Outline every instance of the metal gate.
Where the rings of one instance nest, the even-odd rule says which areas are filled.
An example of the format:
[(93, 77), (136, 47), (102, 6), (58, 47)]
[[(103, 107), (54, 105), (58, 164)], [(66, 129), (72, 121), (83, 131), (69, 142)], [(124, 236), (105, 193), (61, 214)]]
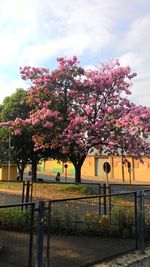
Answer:
[(0, 206), (0, 266), (3, 267), (10, 266), (21, 267), (19, 266), (26, 267), (30, 267), (34, 266), (33, 263), (33, 227), (35, 203), (28, 203), (26, 204), (22, 204), (10, 205)]

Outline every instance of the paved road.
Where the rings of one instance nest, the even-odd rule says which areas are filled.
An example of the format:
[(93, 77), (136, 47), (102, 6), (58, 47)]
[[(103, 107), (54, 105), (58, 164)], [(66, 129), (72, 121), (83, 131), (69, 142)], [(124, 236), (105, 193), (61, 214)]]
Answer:
[[(45, 181), (55, 182), (55, 175), (51, 175), (39, 173), (37, 175), (38, 180), (39, 179), (43, 179)], [(103, 183), (106, 182), (102, 180), (102, 181), (95, 180), (84, 177), (82, 177), (82, 183), (95, 183), (100, 184), (98, 183)], [(61, 176), (60, 181), (62, 182), (66, 182), (73, 183), (75, 182), (75, 178), (71, 176), (66, 177), (66, 178), (63, 176)], [(31, 176), (29, 176), (26, 172), (24, 175), (24, 180), (31, 180)]]
[(5, 192), (0, 192), (0, 205), (8, 205), (21, 203), (22, 199), (21, 196), (12, 194), (4, 193)]

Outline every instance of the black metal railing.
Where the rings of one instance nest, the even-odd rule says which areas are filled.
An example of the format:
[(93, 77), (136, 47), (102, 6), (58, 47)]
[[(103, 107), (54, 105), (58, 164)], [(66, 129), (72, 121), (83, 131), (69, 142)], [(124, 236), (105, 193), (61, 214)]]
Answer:
[[(70, 266), (82, 266), (103, 260), (109, 257), (132, 250), (137, 249), (137, 211), (136, 192), (132, 192), (128, 193), (97, 196), (93, 196), (76, 198), (59, 200), (54, 200), (49, 202), (48, 210), (45, 215), (47, 224), (46, 223), (47, 231), (47, 266)], [(102, 200), (99, 202), (99, 197)], [(111, 200), (111, 206), (110, 203), (110, 198)]]
[(0, 267), (10, 266), (14, 266), (18, 267), (22, 266), (25, 267), (29, 267), (33, 266), (32, 264), (33, 256), (32, 258), (33, 252), (33, 238), (34, 216), (34, 211), (35, 203), (29, 203), (25, 204), (7, 205), (0, 206), (0, 251)]
[[(42, 195), (52, 183), (44, 183), (40, 182), (32, 184), (27, 182), (23, 184), (16, 182), (19, 189), (24, 191), (21, 201), (27, 202), (35, 198), (36, 202), (36, 208), (34, 203), (29, 203), (10, 205), (4, 205), (0, 206), (0, 266), (5, 267), (7, 263), (17, 266), (31, 267), (32, 266), (42, 267), (73, 266), (80, 267), (102, 261), (110, 257), (133, 250), (138, 249), (144, 252), (145, 248), (150, 245), (150, 190), (148, 186), (144, 186), (144, 190), (137, 186), (137, 190), (125, 192), (128, 187), (120, 193), (115, 191), (113, 187), (108, 187), (104, 184), (88, 184), (86, 189), (96, 194), (94, 195), (82, 196), (78, 196), (71, 198), (57, 199), (43, 202), (42, 197), (35, 196), (36, 185), (42, 191)], [(8, 182), (8, 189), (13, 190), (14, 184)], [(62, 187), (68, 184), (79, 187), (73, 183), (60, 183)], [(8, 198), (12, 203), (11, 193)], [(132, 187), (130, 190), (136, 188)]]

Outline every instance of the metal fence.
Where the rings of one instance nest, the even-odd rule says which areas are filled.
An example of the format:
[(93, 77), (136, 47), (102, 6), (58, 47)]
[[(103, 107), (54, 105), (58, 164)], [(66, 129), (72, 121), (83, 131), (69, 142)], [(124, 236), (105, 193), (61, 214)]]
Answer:
[(115, 193), (126, 192), (124, 191), (128, 192), (132, 191), (145, 190), (150, 189), (150, 184), (135, 184), (119, 183), (112, 183), (114, 184), (109, 184), (111, 194), (112, 193)]
[(34, 209), (35, 203), (27, 203), (29, 204), (4, 205), (0, 207), (0, 267), (9, 267), (13, 266), (20, 267), (20, 266), (27, 267), (31, 267), (33, 258), (33, 227), (34, 213)]
[[(93, 196), (86, 196), (45, 201), (37, 201), (41, 199), (36, 198), (36, 209), (34, 203), (18, 204), (14, 205), (0, 206), (0, 266), (3, 267), (21, 266), (26, 267), (71, 267), (89, 266), (113, 256), (133, 250), (138, 249), (144, 252), (145, 247), (150, 245), (150, 189), (147, 187), (142, 190), (118, 193), (112, 193), (107, 185), (90, 184), (87, 189), (97, 193)], [(38, 183), (34, 185), (16, 183), (22, 191), (22, 201), (29, 201), (31, 196), (33, 198), (35, 185), (41, 186), (48, 187), (48, 184)], [(11, 188), (13, 191), (13, 182)]]
[(137, 226), (137, 209), (136, 192), (122, 194), (98, 196), (58, 200), (50, 201), (45, 214), (45, 225), (46, 233), (44, 243), (47, 245), (45, 254), (47, 265), (43, 265), (48, 267), (69, 266), (86, 266), (105, 259), (137, 248), (138, 243)]
[(142, 225), (142, 231), (141, 235), (142, 249), (144, 252), (145, 247), (150, 246), (150, 189), (146, 189), (148, 190), (142, 190), (140, 196), (141, 202), (140, 200), (141, 210), (141, 222), (140, 222)]

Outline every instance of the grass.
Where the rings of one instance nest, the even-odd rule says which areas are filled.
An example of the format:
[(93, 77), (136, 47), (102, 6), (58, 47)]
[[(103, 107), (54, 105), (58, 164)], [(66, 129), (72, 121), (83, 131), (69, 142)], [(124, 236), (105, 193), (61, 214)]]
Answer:
[[(58, 199), (67, 198), (78, 197), (83, 196), (94, 195), (98, 193), (98, 191), (96, 187), (94, 188), (90, 186), (86, 185), (76, 185), (60, 184), (40, 183), (34, 183), (33, 186), (33, 199), (41, 199), (45, 200)], [(22, 183), (16, 182), (0, 182), (0, 191), (16, 195), (21, 195), (23, 186)]]
[(94, 189), (86, 185), (76, 185), (54, 184), (43, 184), (35, 183), (33, 186), (33, 197), (36, 198), (44, 198), (45, 200), (48, 199), (58, 199), (76, 197), (85, 196), (89, 195), (93, 195), (97, 193)]
[(23, 187), (22, 183), (16, 182), (7, 182), (1, 181), (0, 184), (0, 190), (3, 191), (8, 191), (6, 190), (11, 191), (12, 190), (17, 192), (21, 192), (22, 191), (22, 187)]

